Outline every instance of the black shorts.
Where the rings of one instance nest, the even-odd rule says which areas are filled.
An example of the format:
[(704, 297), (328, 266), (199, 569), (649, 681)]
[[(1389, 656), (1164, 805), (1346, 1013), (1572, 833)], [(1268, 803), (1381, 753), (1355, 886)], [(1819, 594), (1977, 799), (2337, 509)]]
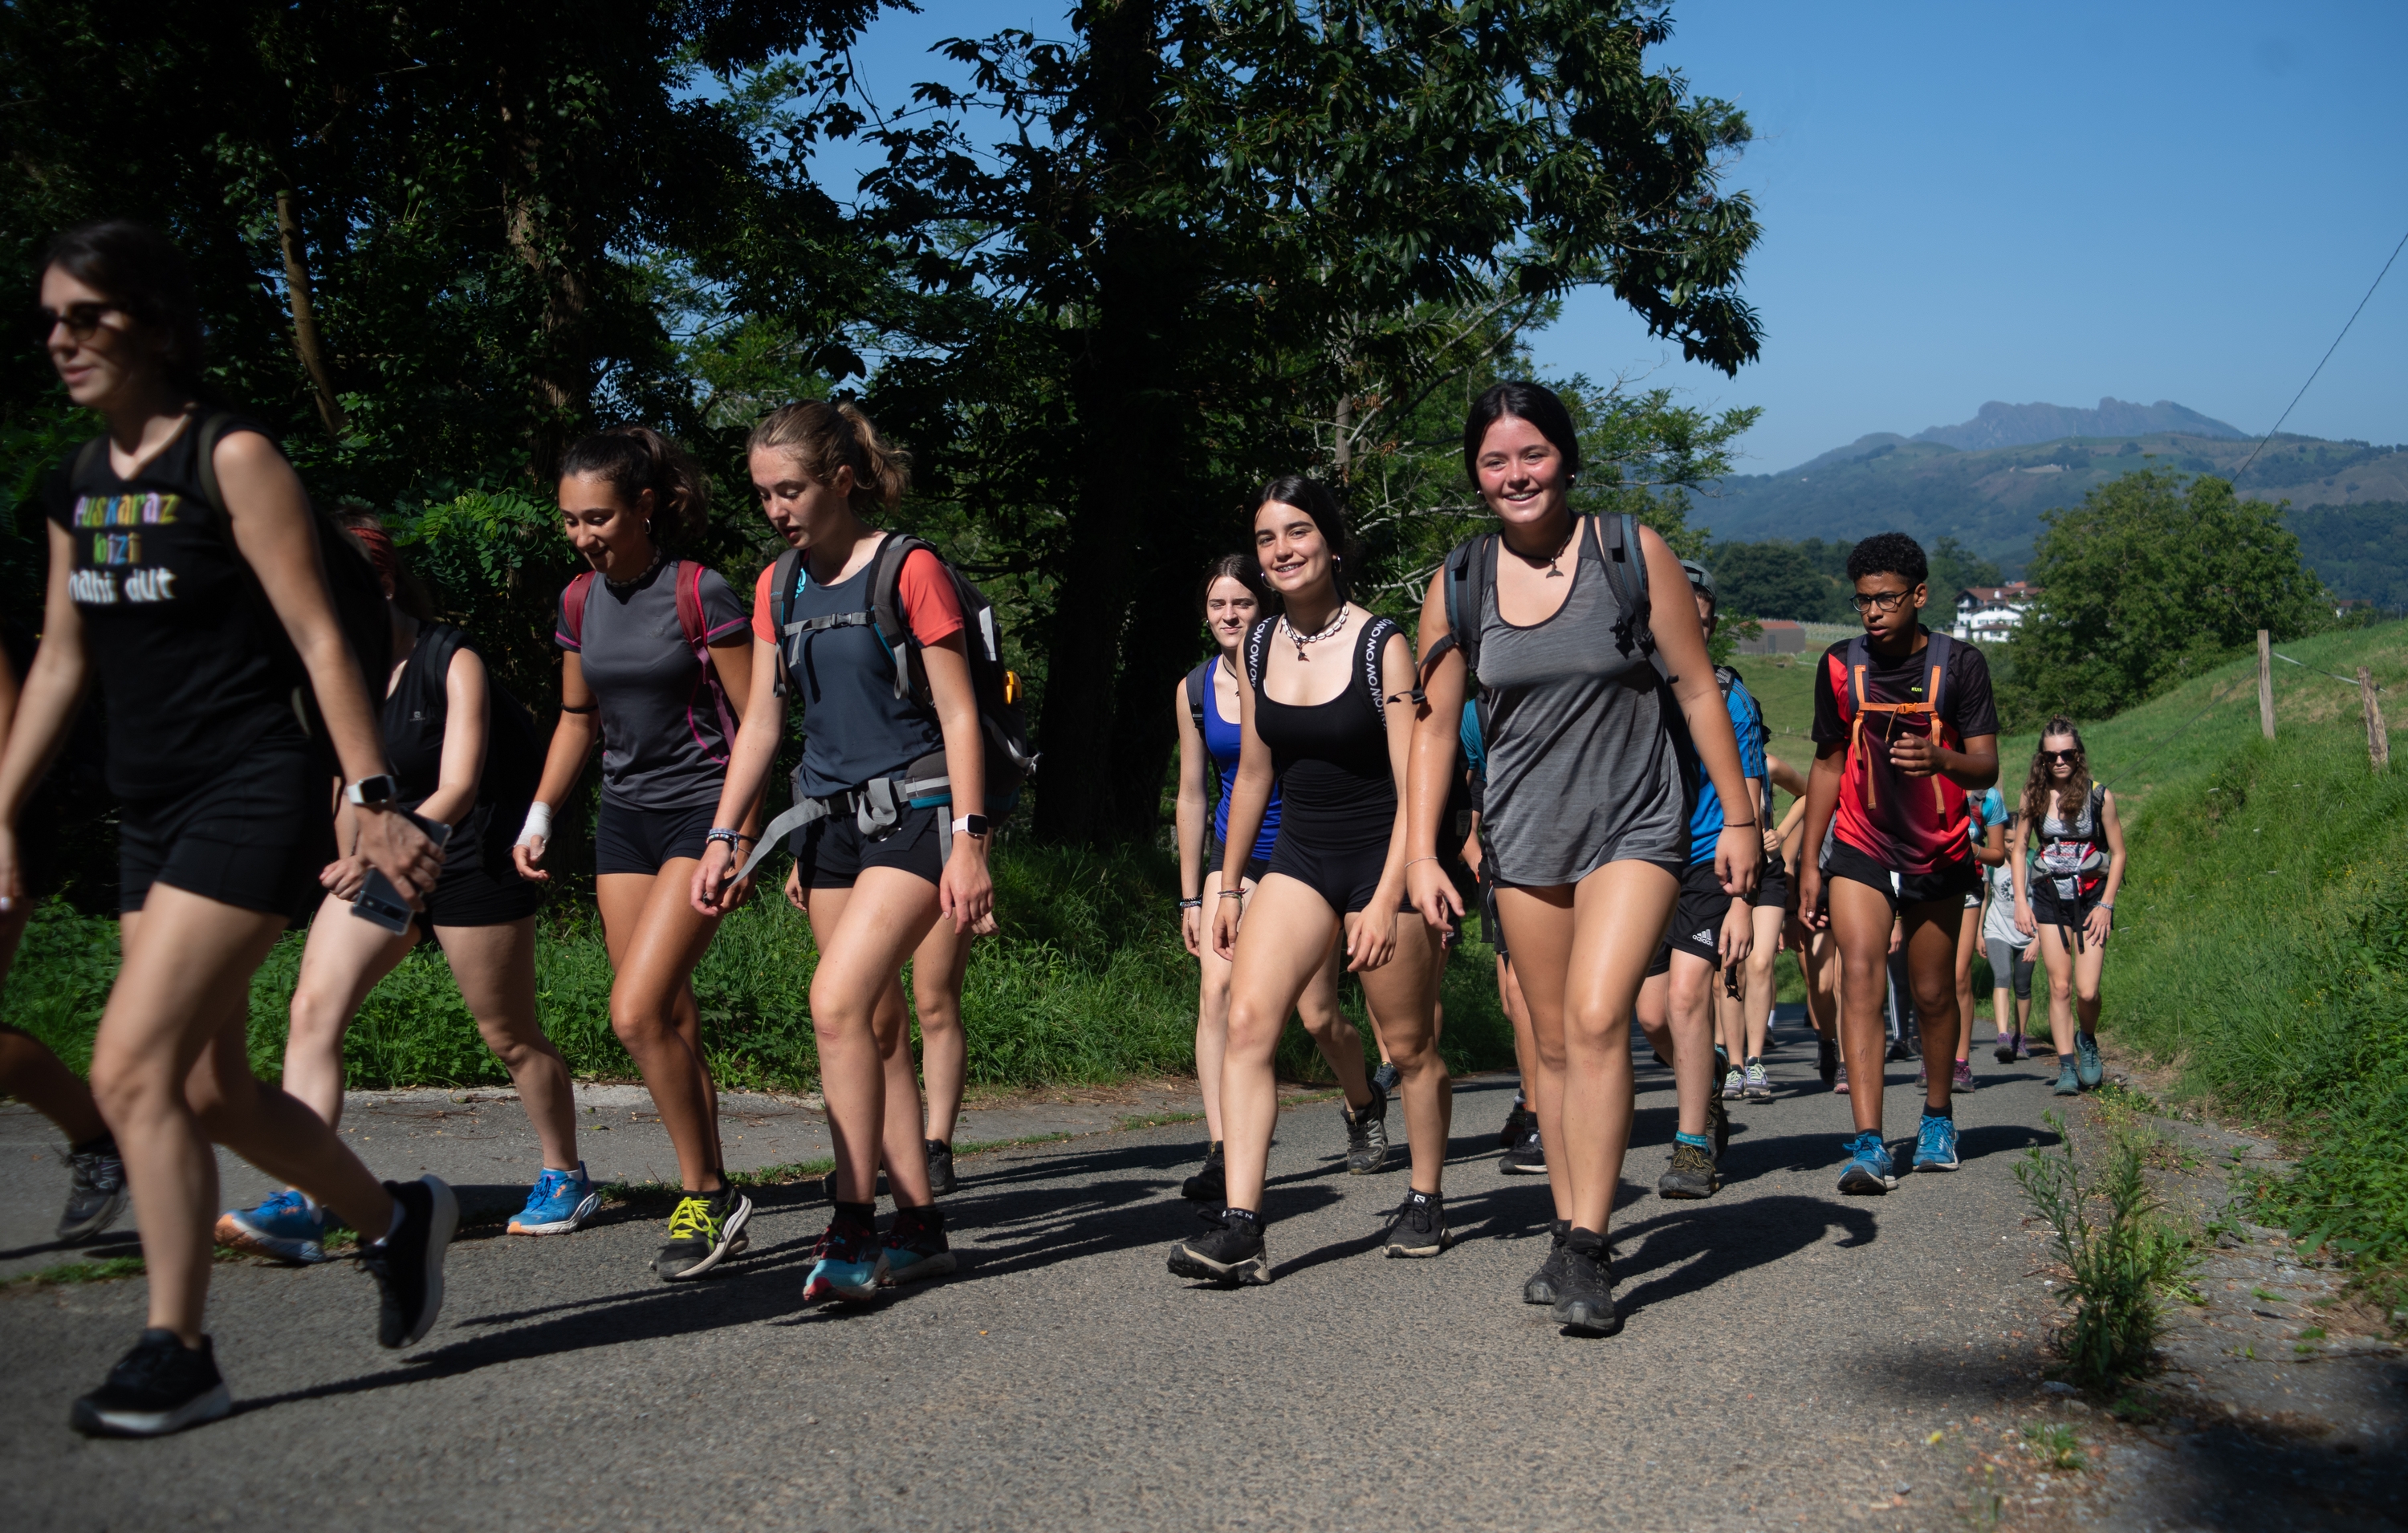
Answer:
[(1927, 874), (1897, 874), (1847, 842), (1835, 839), (1822, 867), (1827, 879), (1845, 879), (1878, 889), (1889, 902), (1894, 913), (1906, 906), (1942, 902), (1961, 910), (1969, 894), (1978, 894), (1981, 883), (1981, 866), (1969, 856), (1962, 863), (1945, 865)]
[(279, 743), (246, 754), (219, 776), (173, 799), (126, 801), (120, 813), (121, 911), (141, 910), (152, 883), (162, 883), (230, 906), (305, 922), (322, 894), (318, 876), (337, 853), (332, 809), (332, 775), (304, 744)]
[(1497, 884), (1490, 878), (1484, 876), (1477, 881), (1477, 909), (1481, 914), (1483, 936), (1498, 958), (1510, 963), (1510, 957), (1497, 903)]
[(595, 875), (622, 874), (655, 875), (669, 861), (681, 858), (701, 859), (717, 806), (666, 809), (640, 809), (603, 799), (598, 806), (595, 835)]
[(2060, 897), (2053, 876), (2035, 868), (2028, 872), (2028, 899), (2037, 926), (2078, 927), (2086, 922), (2088, 914), (2100, 904), (2105, 889), (2102, 874), (2075, 875), (2077, 894), (2070, 900)]
[(803, 887), (817, 889), (851, 889), (863, 870), (872, 867), (895, 867), (938, 885), (942, 871), (937, 817), (952, 813), (949, 804), (901, 809), (897, 820), (885, 836), (873, 839), (863, 837), (853, 813), (842, 811), (822, 818), (793, 833), (790, 841)]
[(1730, 911), (1731, 898), (1722, 886), (1713, 860), (1689, 864), (1682, 872), (1680, 887), (1670, 926), (1647, 971), (1648, 977), (1668, 972), (1674, 951), (1690, 953), (1704, 960), (1712, 969), (1719, 969), (1721, 963), (1719, 943), (1722, 927)]
[(1362, 911), (1369, 906), (1384, 869), (1388, 848), (1387, 839), (1353, 849), (1320, 850), (1303, 843), (1283, 824), (1266, 873), (1283, 874), (1306, 883), (1341, 915)]
[[(1204, 872), (1222, 871), (1226, 866), (1226, 844), (1215, 835), (1208, 830), (1204, 852)], [(1257, 884), (1269, 871), (1269, 860), (1256, 856), (1248, 858), (1241, 870), (1241, 879)]]
[(1786, 908), (1789, 902), (1790, 886), (1785, 863), (1776, 859), (1768, 859), (1761, 871), (1757, 886), (1749, 902), (1753, 908)]
[(507, 864), (497, 872), (492, 865), (492, 849), (474, 838), (452, 843), (437, 884), (426, 895), (416, 919), (423, 928), (507, 925), (535, 914), (542, 904), (541, 886), (519, 877), (514, 867)]

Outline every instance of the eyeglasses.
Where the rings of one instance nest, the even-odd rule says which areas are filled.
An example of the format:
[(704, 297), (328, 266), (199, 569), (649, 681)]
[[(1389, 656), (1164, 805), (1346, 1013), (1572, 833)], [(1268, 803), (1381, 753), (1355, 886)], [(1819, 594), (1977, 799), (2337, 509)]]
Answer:
[(1895, 610), (1912, 593), (1908, 590), (1899, 590), (1853, 595), (1849, 599), (1859, 613), (1877, 608), (1884, 612)]
[(2057, 751), (2042, 750), (2036, 753), (2042, 759), (2059, 764), (2073, 764), (2082, 758), (2083, 752), (2077, 748), (2069, 750)]
[(45, 334), (62, 324), (78, 342), (87, 340), (102, 327), (103, 316), (113, 311), (121, 311), (121, 306), (105, 302), (82, 302), (68, 306), (64, 311), (54, 311), (44, 308), (39, 309)]

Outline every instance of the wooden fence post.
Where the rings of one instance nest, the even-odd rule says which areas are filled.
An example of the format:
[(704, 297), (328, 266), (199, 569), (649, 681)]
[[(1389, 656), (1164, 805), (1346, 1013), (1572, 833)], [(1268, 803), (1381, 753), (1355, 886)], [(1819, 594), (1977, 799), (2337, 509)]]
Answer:
[(2387, 733), (2369, 668), (2362, 666), (2356, 669), (2364, 709), (2371, 762), (2375, 772), (2387, 771), (2388, 756)]
[(2267, 740), (2275, 738), (2274, 710), (2271, 676), (2271, 636), (2268, 630), (2258, 630), (2258, 686), (2262, 735)]

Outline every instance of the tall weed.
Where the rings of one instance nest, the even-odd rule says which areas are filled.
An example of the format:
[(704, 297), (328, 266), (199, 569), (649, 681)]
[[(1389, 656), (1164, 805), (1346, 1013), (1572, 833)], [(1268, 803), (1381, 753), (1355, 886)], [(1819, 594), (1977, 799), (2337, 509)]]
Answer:
[[(2071, 1276), (2058, 1299), (2074, 1309), (2058, 1340), (2072, 1382), (2101, 1393), (2147, 1370), (2163, 1325), (2158, 1289), (2180, 1279), (2193, 1263), (2188, 1244), (2150, 1217), (2158, 1205), (2148, 1187), (2139, 1150), (2128, 1139), (2117, 1138), (2106, 1153), (2104, 1172), (2086, 1174), (2063, 1123), (2051, 1113), (2048, 1120), (2061, 1137), (2057, 1153), (2034, 1147), (2014, 1169), (2031, 1205), (2051, 1226), (2053, 1244)], [(2103, 1211), (2094, 1218), (2093, 1203), (2104, 1203)]]

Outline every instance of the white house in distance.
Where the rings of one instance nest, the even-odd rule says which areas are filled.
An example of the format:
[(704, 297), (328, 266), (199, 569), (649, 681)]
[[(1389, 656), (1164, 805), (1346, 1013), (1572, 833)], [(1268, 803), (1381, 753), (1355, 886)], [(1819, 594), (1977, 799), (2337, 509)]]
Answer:
[(2001, 586), (1970, 588), (1957, 592), (1954, 638), (1979, 642), (2004, 642), (2040, 595), (2041, 589), (2020, 580)]

